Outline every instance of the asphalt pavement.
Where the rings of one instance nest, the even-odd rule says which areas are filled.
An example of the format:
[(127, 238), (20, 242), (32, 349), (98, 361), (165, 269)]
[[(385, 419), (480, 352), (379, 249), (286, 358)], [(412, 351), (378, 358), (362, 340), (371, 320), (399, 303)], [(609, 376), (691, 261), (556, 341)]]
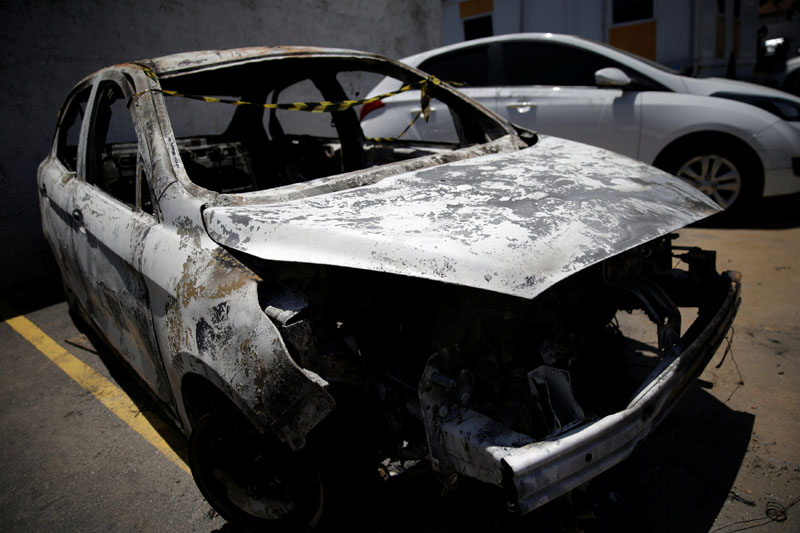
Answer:
[[(800, 531), (800, 455), (800, 225), (791, 202), (797, 198), (766, 203), (747, 222), (734, 226), (683, 229), (678, 243), (718, 250), (718, 268), (743, 272), (743, 300), (728, 352), (724, 343), (696, 385), (632, 457), (590, 482), (587, 486), (520, 519), (506, 517), (496, 493), (481, 486), (443, 493), (423, 470), (391, 483), (329, 529), (356, 531), (712, 531), (724, 533), (750, 528), (768, 531)], [(203, 499), (185, 466), (185, 439), (169, 422), (124, 366), (83, 341), (58, 290), (45, 287), (8, 296), (3, 320), (22, 315), (62, 348), (130, 397), (125, 417), (104, 405), (87, 385), (77, 382), (7, 322), (0, 323), (2, 366), (0, 378), (0, 531), (235, 531)], [(156, 432), (169, 449), (167, 454), (127, 421), (138, 419)]]

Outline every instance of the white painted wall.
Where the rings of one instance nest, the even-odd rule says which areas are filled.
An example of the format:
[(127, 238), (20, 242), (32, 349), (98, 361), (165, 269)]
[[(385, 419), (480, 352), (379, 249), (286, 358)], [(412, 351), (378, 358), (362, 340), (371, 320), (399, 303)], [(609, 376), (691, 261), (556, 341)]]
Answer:
[[(733, 39), (733, 0), (726, 0), (728, 20), (726, 53), (724, 58), (716, 58), (716, 30), (717, 2), (712, 0), (654, 0), (654, 18), (657, 22), (657, 61), (680, 70), (695, 68), (703, 75), (725, 75)], [(494, 0), (493, 27), (495, 35), (520, 32), (547, 32), (572, 34), (602, 42), (608, 42), (608, 29), (611, 25), (613, 0)], [(758, 0), (741, 0), (741, 49), (736, 63), (738, 77), (748, 78), (751, 74), (756, 60), (756, 33), (758, 25)], [(442, 0), (443, 39), (444, 45), (464, 41), (463, 25), (458, 6), (461, 0)]]
[[(493, 14), (493, 26), (494, 34), (502, 34), (515, 33), (524, 31), (520, 15), (521, 15), (520, 7), (525, 4), (524, 0), (496, 0), (495, 5), (495, 10)], [(498, 9), (498, 4), (502, 4), (502, 9)]]
[(660, 63), (679, 70), (687, 64), (687, 60), (692, 57), (692, 16), (693, 8), (691, 2), (657, 1), (654, 4), (654, 17), (657, 21), (656, 40), (656, 60)]
[[(716, 28), (718, 11), (716, 2), (698, 2), (694, 4), (695, 30), (694, 34), (697, 44), (695, 59), (697, 74), (703, 76), (721, 76), (725, 75), (733, 42), (733, 0), (725, 0), (727, 24), (726, 29), (726, 45), (724, 58), (716, 58)], [(749, 78), (752, 74), (756, 59), (758, 19), (758, 2), (754, 0), (741, 0), (740, 25), (740, 35), (741, 49), (736, 60), (737, 76), (741, 78)]]
[(0, 2), (0, 77), (3, 81), (3, 95), (0, 99), (0, 189), (4, 195), (0, 207), (0, 233), (4, 237), (0, 279), (0, 296), (56, 278), (55, 263), (41, 235), (35, 183), (36, 167), (50, 147), (57, 111), (73, 84), (85, 75), (110, 64), (190, 50), (278, 44), (329, 46), (369, 50), (397, 58), (441, 45), (441, 0), (213, 0), (105, 0), (84, 1), (28, 0), (25, 2)]
[[(494, 0), (493, 29), (495, 35), (522, 32), (540, 32), (569, 33), (604, 42), (603, 21), (603, 2), (596, 0)], [(443, 44), (449, 44), (464, 41), (463, 25), (458, 5), (460, 0), (442, 0)]]
[(461, 21), (459, 9), (459, 0), (443, 0), (441, 5), (442, 9), (441, 15), (442, 19), (442, 25), (443, 45), (464, 41), (464, 34), (463, 25)]

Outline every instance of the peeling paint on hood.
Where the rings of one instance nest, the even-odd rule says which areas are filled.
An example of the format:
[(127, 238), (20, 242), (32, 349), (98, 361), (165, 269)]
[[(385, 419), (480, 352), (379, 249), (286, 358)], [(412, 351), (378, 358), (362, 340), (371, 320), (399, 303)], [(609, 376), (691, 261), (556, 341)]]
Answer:
[(536, 146), (524, 150), (489, 155), (395, 175), (368, 186), (268, 205), (223, 206), (206, 208), (204, 216), (209, 236), (221, 245), (267, 260), (322, 264), (384, 272), (447, 282), (531, 299), (562, 279), (593, 264), (719, 211), (719, 207), (692, 187), (652, 167), (608, 151), (554, 137), (542, 137)]

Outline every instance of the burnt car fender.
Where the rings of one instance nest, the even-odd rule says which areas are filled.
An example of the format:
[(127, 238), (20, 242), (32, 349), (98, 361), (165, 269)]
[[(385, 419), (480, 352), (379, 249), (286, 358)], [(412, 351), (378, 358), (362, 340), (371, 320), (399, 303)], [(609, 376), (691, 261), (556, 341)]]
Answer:
[[(181, 387), (187, 375), (196, 374), (208, 380), (248, 416), (255, 426), (262, 432), (270, 431), (294, 449), (303, 448), (306, 434), (334, 408), (335, 402), (324, 389), (325, 382), (303, 370), (293, 361), (277, 329), (259, 307), (257, 288), (260, 279), (224, 250), (218, 249), (210, 253), (200, 253), (187, 257), (175, 295), (162, 295), (157, 314), (161, 316), (167, 355), (174, 385)], [(181, 416), (190, 424), (187, 406), (180, 402)]]

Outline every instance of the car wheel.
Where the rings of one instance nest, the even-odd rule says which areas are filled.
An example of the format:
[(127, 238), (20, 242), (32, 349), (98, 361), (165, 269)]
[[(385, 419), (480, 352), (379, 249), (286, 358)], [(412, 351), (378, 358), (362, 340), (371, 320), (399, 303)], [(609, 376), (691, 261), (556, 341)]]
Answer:
[(309, 531), (315, 527), (321, 518), (323, 503), (323, 491), (320, 477), (316, 469), (302, 454), (291, 450), (281, 443), (261, 435), (239, 411), (211, 412), (202, 417), (193, 429), (189, 447), (189, 461), (193, 476), (202, 494), (216, 511), (231, 523), (245, 527), (275, 531)]
[(762, 179), (746, 157), (725, 146), (712, 146), (685, 151), (669, 160), (662, 168), (687, 182), (708, 196), (728, 212), (740, 212), (744, 206), (756, 200), (760, 195)]

